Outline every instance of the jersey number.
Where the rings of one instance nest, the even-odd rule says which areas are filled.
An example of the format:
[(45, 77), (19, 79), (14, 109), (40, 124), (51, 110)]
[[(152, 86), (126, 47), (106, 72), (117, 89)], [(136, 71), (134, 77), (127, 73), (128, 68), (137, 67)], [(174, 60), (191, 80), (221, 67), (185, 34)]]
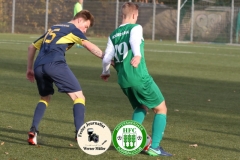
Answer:
[[(59, 29), (55, 29), (53, 30), (49, 29), (47, 34), (45, 35), (44, 40), (45, 43), (51, 43), (52, 40), (56, 37), (56, 33), (53, 33), (58, 31), (61, 29), (57, 28)], [(45, 39), (49, 36), (47, 35), (51, 36), (51, 39)]]
[(126, 42), (123, 42), (118, 45), (115, 45), (115, 55), (116, 63), (120, 63), (124, 61), (123, 60), (127, 57), (128, 51), (128, 47)]

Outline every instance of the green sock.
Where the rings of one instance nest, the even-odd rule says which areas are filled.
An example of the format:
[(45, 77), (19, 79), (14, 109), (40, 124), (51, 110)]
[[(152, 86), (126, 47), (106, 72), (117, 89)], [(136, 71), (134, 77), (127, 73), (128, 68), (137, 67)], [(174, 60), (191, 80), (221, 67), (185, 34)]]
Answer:
[(145, 117), (146, 113), (146, 111), (144, 109), (140, 108), (137, 107), (134, 111), (133, 115), (132, 116), (132, 120), (136, 121), (141, 124), (142, 124), (143, 121)]
[(157, 148), (159, 146), (163, 136), (166, 125), (166, 114), (155, 114), (154, 120), (152, 126), (152, 142), (151, 147), (153, 148)]

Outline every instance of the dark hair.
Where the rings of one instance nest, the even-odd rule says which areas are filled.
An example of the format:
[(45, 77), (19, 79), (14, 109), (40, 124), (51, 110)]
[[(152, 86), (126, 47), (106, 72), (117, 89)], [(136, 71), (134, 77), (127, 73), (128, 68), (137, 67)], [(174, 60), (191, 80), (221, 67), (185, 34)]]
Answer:
[(83, 18), (85, 20), (90, 20), (90, 26), (91, 28), (94, 24), (94, 16), (87, 10), (83, 10), (79, 12), (74, 16), (73, 20), (77, 19), (78, 18)]
[(122, 6), (122, 15), (125, 17), (130, 14), (134, 12), (134, 11), (138, 11), (139, 6), (137, 4), (130, 2), (125, 2)]

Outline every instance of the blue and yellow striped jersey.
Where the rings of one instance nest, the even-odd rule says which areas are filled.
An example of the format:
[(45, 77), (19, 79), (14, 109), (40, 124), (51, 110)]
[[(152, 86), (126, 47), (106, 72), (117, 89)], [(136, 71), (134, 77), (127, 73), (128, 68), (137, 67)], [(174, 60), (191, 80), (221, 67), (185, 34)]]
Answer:
[(40, 50), (34, 64), (34, 68), (35, 68), (40, 65), (52, 62), (61, 61), (66, 61), (65, 58), (65, 52), (72, 47), (75, 43), (82, 44), (82, 41), (87, 40), (85, 36), (74, 24), (70, 23), (65, 23), (61, 24), (53, 25), (46, 33), (36, 40), (33, 44), (38, 50)]

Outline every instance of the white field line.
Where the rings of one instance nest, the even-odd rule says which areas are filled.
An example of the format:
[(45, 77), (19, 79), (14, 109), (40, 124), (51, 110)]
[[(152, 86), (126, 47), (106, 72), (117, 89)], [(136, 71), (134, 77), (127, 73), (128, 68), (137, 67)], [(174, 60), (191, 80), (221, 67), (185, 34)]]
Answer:
[[(162, 53), (183, 54), (195, 54), (204, 55), (221, 56), (238, 57), (240, 56), (240, 54), (238, 55), (234, 54), (236, 55), (226, 54), (216, 54), (208, 53), (192, 52), (184, 51), (168, 50), (153, 50), (145, 49), (145, 52), (149, 52)], [(29, 43), (29, 44), (33, 42), (31, 41), (16, 41), (12, 40), (6, 41), (1, 41), (0, 39), (0, 45), (1, 43), (6, 44), (17, 44), (19, 45), (25, 43)], [(106, 47), (107, 46), (97, 45), (102, 48)], [(159, 44), (162, 45), (171, 45), (171, 46), (174, 44)], [(179, 47), (184, 46), (182, 45), (178, 45)], [(216, 47), (208, 47), (211, 48), (218, 48)], [(235, 48), (228, 48), (231, 49), (237, 49)], [(190, 46), (193, 47), (197, 47), (197, 46)], [(226, 48), (222, 48), (220, 49), (224, 49)], [(206, 48), (206, 46), (203, 47)], [(198, 46), (198, 48), (199, 47), (201, 46)]]
[[(192, 45), (177, 44), (156, 44), (158, 45), (169, 46), (173, 46), (186, 47), (201, 48), (217, 49), (224, 49), (229, 50), (227, 49), (231, 50), (231, 49), (235, 50), (239, 50), (240, 52), (240, 46), (237, 46), (237, 45), (234, 47), (228, 47), (230, 46), (226, 47), (226, 45), (221, 46), (217, 47), (209, 46), (206, 45), (202, 46), (204, 45), (198, 46), (199, 45), (194, 45), (190, 44)], [(147, 43), (148, 45), (152, 45), (152, 43)]]
[[(163, 46), (174, 46), (194, 48), (201, 48), (218, 49), (235, 50), (239, 50), (240, 52), (240, 47), (239, 45), (229, 44), (229, 46), (227, 46), (226, 44), (222, 44), (224, 45), (217, 47), (219, 46), (214, 46), (200, 45), (196, 45), (188, 44), (190, 45), (184, 44), (165, 44), (160, 42), (158, 43), (150, 43), (146, 42), (144, 43), (148, 45)], [(22, 43), (29, 42), (27, 43), (31, 43), (34, 41), (19, 41), (9, 40), (3, 41), (5, 40), (0, 40), (0, 44), (2, 42), (11, 42)], [(104, 42), (100, 40), (96, 39), (92, 38), (94, 39), (89, 38), (90, 41), (99, 42), (101, 42), (107, 44), (107, 42)], [(36, 39), (40, 37), (31, 36), (30, 38), (32, 39)], [(229, 47), (232, 46), (234, 47)], [(199, 44), (201, 44), (200, 42)]]
[(22, 44), (24, 43), (14, 42), (15, 43), (11, 42), (10, 43), (8, 42), (1, 42), (0, 40), (0, 43), (9, 44)]
[(145, 49), (145, 52), (154, 52), (167, 53), (180, 53), (193, 54), (200, 54), (196, 52), (194, 52), (182, 51), (178, 51), (174, 50), (176, 51), (166, 50), (151, 50)]
[(0, 40), (0, 43), (7, 43), (12, 44), (15, 43), (13, 44), (17, 43), (19, 44), (26, 43), (31, 43), (34, 41), (24, 41), (10, 40)]
[[(218, 46), (220, 47), (216, 46), (217, 47), (213, 46), (201, 45), (196, 45), (188, 44), (190, 45), (184, 44), (165, 44), (160, 42), (158, 43), (150, 43), (146, 42), (144, 43), (148, 45), (163, 46), (174, 46), (194, 48), (201, 48), (218, 49), (235, 50), (239, 50), (240, 52), (240, 46), (236, 45), (232, 45), (233, 47), (228, 46), (224, 45), (225, 46)], [(9, 40), (0, 40), (0, 44), (2, 42), (7, 42), (24, 43), (31, 43), (34, 41), (25, 41)], [(97, 42), (103, 42), (103, 41), (95, 39), (89, 39), (90, 41)], [(29, 38), (32, 38), (36, 39), (40, 37), (31, 37)], [(103, 43), (107, 44), (107, 42), (105, 42)]]
[[(215, 46), (200, 45), (196, 45), (188, 44), (190, 45), (184, 44), (165, 44), (160, 42), (158, 43), (150, 43), (146, 42), (144, 43), (148, 45), (163, 46), (173, 46), (186, 47), (201, 48), (217, 49), (227, 49), (225, 50), (229, 49), (238, 50), (240, 51), (240, 47), (239, 45), (235, 45), (234, 44), (232, 45), (230, 43), (228, 47), (226, 44), (222, 44), (224, 45), (217, 47), (219, 46), (213, 47)], [(102, 42), (104, 41), (94, 39), (90, 39), (91, 41), (98, 42)], [(218, 44), (214, 44), (212, 45), (216, 45)], [(235, 46), (233, 47), (229, 47), (231, 46)], [(107, 42), (103, 42), (106, 43), (107, 45)], [(200, 42), (199, 44), (201, 44)]]
[(146, 50), (145, 48), (145, 52), (155, 52), (164, 53), (168, 53), (172, 54), (170, 53), (181, 54), (197, 54), (204, 55), (219, 56), (226, 56), (235, 57), (239, 57), (240, 55), (240, 54), (238, 55), (223, 54), (218, 54), (206, 53), (196, 52), (192, 52), (178, 51), (163, 50)]

